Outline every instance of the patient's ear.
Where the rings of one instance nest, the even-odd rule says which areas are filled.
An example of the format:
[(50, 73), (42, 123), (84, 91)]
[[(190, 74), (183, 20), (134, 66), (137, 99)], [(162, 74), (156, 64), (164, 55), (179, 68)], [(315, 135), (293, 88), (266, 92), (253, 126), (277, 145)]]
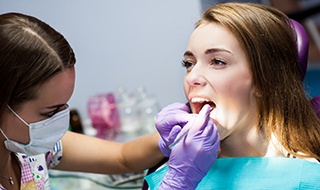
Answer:
[(298, 57), (298, 61), (301, 77), (302, 81), (304, 78), (306, 73), (308, 61), (308, 57), (309, 43), (308, 36), (306, 31), (302, 25), (296, 21), (292, 19), (290, 19), (293, 30), (294, 29), (296, 36), (296, 40)]
[(262, 94), (258, 92), (255, 92), (255, 96), (259, 98), (262, 97)]
[(259, 98), (262, 97), (262, 92), (261, 94), (260, 90), (256, 89), (254, 91), (254, 95)]

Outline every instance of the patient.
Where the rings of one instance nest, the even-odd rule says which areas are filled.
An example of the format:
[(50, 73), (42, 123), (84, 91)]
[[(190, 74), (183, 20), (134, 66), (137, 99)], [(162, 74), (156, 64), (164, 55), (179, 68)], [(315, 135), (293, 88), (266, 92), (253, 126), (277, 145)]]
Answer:
[[(227, 3), (214, 6), (208, 9), (197, 23), (195, 29), (191, 35), (188, 45), (183, 57), (182, 66), (186, 68), (186, 74), (184, 80), (184, 91), (188, 102), (188, 106), (182, 103), (175, 103), (162, 110), (157, 117), (157, 128), (164, 140), (169, 129), (175, 129), (177, 125), (183, 127), (184, 123), (180, 119), (185, 114), (198, 113), (205, 104), (209, 104), (213, 110), (210, 113), (210, 117), (217, 128), (220, 136), (220, 147), (217, 161), (223, 158), (250, 158), (254, 157), (263, 158), (271, 157), (294, 158), (298, 159), (284, 159), (300, 161), (306, 159), (317, 163), (320, 159), (320, 121), (312, 104), (302, 85), (301, 74), (298, 64), (299, 59), (296, 48), (296, 37), (292, 23), (286, 15), (271, 7), (260, 4), (246, 3)], [(169, 184), (170, 179), (165, 178), (160, 185), (160, 189)], [(171, 155), (169, 156), (168, 173), (174, 168), (170, 165)], [(171, 189), (178, 189), (175, 183), (172, 183)], [(223, 173), (226, 177), (232, 173)], [(315, 184), (315, 188), (320, 188), (319, 184)], [(195, 186), (202, 181), (198, 180)]]

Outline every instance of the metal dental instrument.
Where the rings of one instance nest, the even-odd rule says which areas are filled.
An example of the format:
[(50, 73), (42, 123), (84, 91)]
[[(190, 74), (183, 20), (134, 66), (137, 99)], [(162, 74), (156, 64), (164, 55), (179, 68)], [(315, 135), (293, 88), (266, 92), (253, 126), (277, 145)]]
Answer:
[(176, 139), (175, 140), (170, 146), (169, 144), (169, 149), (172, 149), (185, 135), (191, 130), (189, 129), (185, 131), (181, 136)]
[[(169, 145), (169, 149), (172, 149), (185, 135), (186, 137), (186, 135), (190, 130), (192, 128), (190, 128), (186, 130), (181, 136), (177, 137), (173, 143)], [(209, 116), (211, 111), (214, 109), (212, 108), (210, 108), (210, 111), (204, 116), (207, 117)]]

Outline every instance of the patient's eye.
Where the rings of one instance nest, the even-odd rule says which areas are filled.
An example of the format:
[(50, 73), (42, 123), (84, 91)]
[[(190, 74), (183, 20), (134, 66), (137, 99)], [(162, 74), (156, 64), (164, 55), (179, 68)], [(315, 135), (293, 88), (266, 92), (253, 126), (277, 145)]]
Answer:
[(182, 66), (188, 69), (189, 68), (195, 65), (196, 64), (186, 61), (182, 61), (181, 64)]
[(223, 65), (227, 64), (223, 61), (219, 59), (214, 58), (213, 60), (212, 58), (211, 65)]

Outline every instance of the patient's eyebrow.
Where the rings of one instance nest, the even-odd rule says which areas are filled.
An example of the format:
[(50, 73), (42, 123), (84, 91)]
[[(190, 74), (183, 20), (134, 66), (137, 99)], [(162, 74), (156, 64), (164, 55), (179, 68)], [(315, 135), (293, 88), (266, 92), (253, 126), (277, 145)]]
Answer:
[(211, 54), (217, 52), (225, 52), (231, 54), (231, 52), (225, 49), (219, 48), (210, 48), (212, 49), (207, 49), (205, 52), (205, 54)]
[(193, 53), (191, 51), (187, 51), (184, 53), (184, 57), (189, 56), (194, 57)]
[[(230, 51), (222, 48), (212, 48), (208, 49), (203, 53), (207, 55), (210, 54), (218, 52), (224, 52), (230, 54), (232, 54)], [(184, 53), (184, 57), (194, 57), (194, 54), (190, 51), (189, 50)]]

